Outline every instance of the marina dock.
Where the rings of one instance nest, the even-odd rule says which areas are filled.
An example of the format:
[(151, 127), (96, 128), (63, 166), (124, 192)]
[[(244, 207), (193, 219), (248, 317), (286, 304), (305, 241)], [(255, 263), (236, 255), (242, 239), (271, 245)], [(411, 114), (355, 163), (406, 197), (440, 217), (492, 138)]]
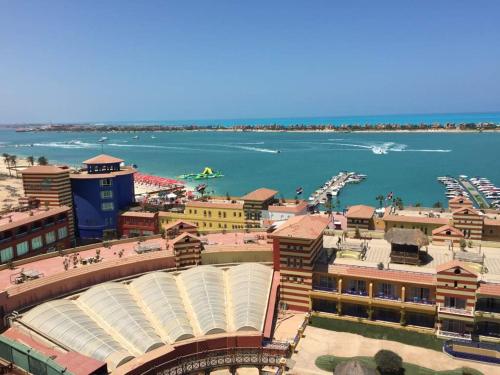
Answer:
[(456, 196), (462, 196), (470, 199), (476, 208), (487, 208), (491, 207), (498, 208), (500, 207), (500, 189), (491, 183), (488, 178), (474, 177), (470, 178), (464, 175), (460, 175), (458, 178), (448, 177), (450, 176), (438, 177), (438, 180), (445, 185), (446, 193), (446, 197), (450, 199)]
[(341, 172), (327, 181), (326, 181), (324, 185), (313, 193), (308, 200), (310, 205), (314, 205), (325, 204), (328, 200), (333, 198), (339, 195), (342, 189), (349, 183), (359, 183), (364, 180), (368, 176), (351, 172)]

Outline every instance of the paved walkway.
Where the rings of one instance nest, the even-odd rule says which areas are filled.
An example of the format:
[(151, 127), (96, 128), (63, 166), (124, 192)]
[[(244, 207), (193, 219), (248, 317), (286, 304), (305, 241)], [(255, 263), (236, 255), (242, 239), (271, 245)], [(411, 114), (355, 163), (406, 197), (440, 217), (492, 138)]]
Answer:
[(443, 353), (428, 349), (403, 344), (398, 342), (366, 338), (355, 334), (340, 332), (336, 332), (308, 326), (305, 332), (305, 336), (298, 345), (298, 353), (294, 354), (292, 358), (296, 363), (289, 373), (296, 375), (313, 375), (332, 374), (329, 372), (323, 371), (315, 366), (315, 361), (318, 356), (330, 354), (341, 357), (368, 356), (373, 356), (381, 349), (391, 350), (399, 354), (405, 362), (411, 363), (436, 370), (452, 370), (463, 366), (477, 369), (487, 375), (500, 374), (500, 366), (488, 365), (455, 359)]

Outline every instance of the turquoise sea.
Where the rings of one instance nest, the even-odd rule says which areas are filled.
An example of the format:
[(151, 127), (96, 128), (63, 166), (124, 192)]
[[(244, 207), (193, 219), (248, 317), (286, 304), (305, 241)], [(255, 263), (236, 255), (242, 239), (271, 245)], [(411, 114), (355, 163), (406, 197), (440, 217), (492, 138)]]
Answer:
[[(240, 195), (262, 186), (274, 188), (287, 197), (294, 197), (296, 187), (303, 186), (305, 198), (332, 176), (343, 170), (352, 171), (368, 175), (367, 180), (361, 184), (348, 186), (341, 192), (339, 199), (342, 206), (359, 203), (376, 205), (375, 196), (392, 191), (407, 204), (431, 205), (437, 201), (445, 203), (444, 188), (436, 180), (437, 176), (462, 174), (487, 177), (500, 187), (500, 133), (373, 133), (207, 132), (138, 133), (139, 139), (133, 139), (133, 133), (18, 133), (5, 129), (0, 131), (0, 153), (23, 155), (46, 156), (49, 160), (77, 165), (83, 160), (103, 152), (125, 159), (128, 164), (137, 164), (141, 172), (171, 177), (190, 172), (199, 172), (206, 166), (222, 171), (225, 177), (215, 180), (209, 180), (209, 189), (221, 194)], [(103, 145), (97, 142), (103, 135), (110, 139)], [(469, 121), (487, 121), (472, 117)], [(492, 116), (500, 119), (498, 114)]]

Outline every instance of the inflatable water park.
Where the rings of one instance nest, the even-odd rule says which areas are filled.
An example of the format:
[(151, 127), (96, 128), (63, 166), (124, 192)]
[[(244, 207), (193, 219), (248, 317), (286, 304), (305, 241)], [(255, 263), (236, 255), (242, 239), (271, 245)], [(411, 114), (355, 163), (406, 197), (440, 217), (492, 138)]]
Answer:
[(203, 171), (200, 173), (189, 173), (181, 175), (177, 178), (184, 179), (191, 179), (198, 180), (207, 179), (220, 178), (225, 176), (219, 171), (216, 171), (209, 167), (205, 167)]

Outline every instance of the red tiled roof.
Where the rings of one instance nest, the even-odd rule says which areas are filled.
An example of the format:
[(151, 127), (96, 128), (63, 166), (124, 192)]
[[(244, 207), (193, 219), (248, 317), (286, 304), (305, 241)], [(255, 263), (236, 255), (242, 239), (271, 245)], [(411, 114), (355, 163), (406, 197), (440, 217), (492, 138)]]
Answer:
[(231, 203), (215, 202), (207, 201), (209, 202), (197, 201), (190, 201), (186, 203), (186, 207), (192, 207), (211, 208), (232, 209), (243, 209), (243, 204), (239, 203)]
[[(177, 221), (168, 224), (163, 227), (165, 228), (163, 229), (168, 230), (182, 224), (185, 226), (195, 228), (197, 228), (197, 225), (193, 223), (187, 221), (181, 220), (175, 220)], [(160, 213), (160, 216), (167, 216), (167, 213)]]
[[(38, 209), (33, 211), (33, 215), (29, 217), (29, 211), (23, 212), (24, 215), (18, 219), (14, 218), (13, 217), (12, 222), (7, 222), (0, 225), (0, 231), (3, 231), (11, 229), (49, 217), (65, 212), (70, 211), (69, 207), (65, 206), (59, 206), (61, 207), (50, 208), (47, 210)], [(9, 216), (9, 214), (4, 214), (3, 217)]]
[(466, 211), (474, 215), (481, 216), (482, 216), (482, 213), (478, 211), (473, 208), (469, 207), (462, 207), (457, 209), (452, 212), (452, 215), (463, 213)]
[(83, 161), (83, 164), (101, 164), (120, 163), (124, 161), (125, 160), (108, 155), (104, 154), (100, 154), (100, 155), (94, 157)]
[(301, 212), (307, 209), (307, 202), (302, 200), (298, 204), (286, 205), (272, 205), (267, 208), (271, 212), (281, 212), (294, 213)]
[(265, 188), (260, 188), (258, 189), (253, 191), (240, 198), (244, 200), (257, 201), (264, 201), (269, 199), (275, 196), (275, 195), (279, 192), (274, 190)]
[(450, 269), (458, 267), (463, 269), (477, 276), (478, 272), (472, 268), (470, 267), (465, 263), (458, 260), (453, 260), (436, 266), (436, 272), (439, 273), (446, 271)]
[(272, 234), (273, 237), (291, 237), (305, 239), (315, 239), (322, 235), (323, 232), (330, 222), (330, 218), (324, 215), (301, 215), (299, 216), (295, 216), (289, 219), (274, 232)]
[(197, 237), (187, 232), (184, 232), (173, 239), (173, 240), (169, 243), (173, 245), (182, 240), (186, 238), (191, 238), (197, 241), (197, 242), (201, 242), (200, 238)]
[(500, 284), (486, 283), (481, 283), (479, 288), (477, 291), (478, 294), (494, 296), (500, 296)]
[(146, 212), (128, 211), (124, 212), (119, 216), (130, 217), (135, 217), (154, 218), (157, 214), (158, 213)]
[(398, 215), (394, 215), (386, 214), (384, 217), (384, 221), (399, 222), (413, 223), (434, 224), (441, 225), (445, 225), (449, 223), (449, 219), (443, 218), (438, 218), (420, 217), (414, 216)]
[(435, 285), (435, 275), (430, 273), (413, 272), (409, 271), (390, 270), (386, 269), (380, 270), (376, 268), (345, 265), (334, 264), (329, 266), (328, 273), (333, 273), (338, 275), (364, 278), (382, 280), (410, 283), (431, 285)]
[(347, 218), (372, 219), (370, 218), (372, 218), (375, 211), (375, 208), (370, 206), (362, 205), (355, 205), (350, 207), (346, 214)]
[(22, 170), (20, 174), (54, 174), (69, 173), (69, 170), (67, 169), (52, 165), (38, 165), (36, 166), (32, 166)]
[(432, 231), (432, 235), (438, 235), (444, 232), (449, 231), (451, 232), (451, 235), (462, 237), (464, 236), (462, 232), (456, 228), (449, 225), (444, 225), (444, 226), (437, 228)]

